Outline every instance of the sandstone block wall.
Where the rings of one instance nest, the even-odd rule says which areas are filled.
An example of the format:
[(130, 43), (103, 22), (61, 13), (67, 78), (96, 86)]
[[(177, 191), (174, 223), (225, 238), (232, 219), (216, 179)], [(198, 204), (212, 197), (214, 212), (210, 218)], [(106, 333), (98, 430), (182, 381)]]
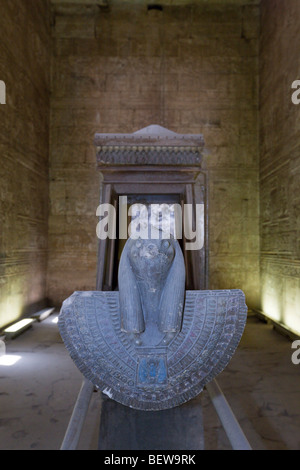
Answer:
[(158, 124), (180, 133), (203, 133), (210, 153), (208, 160), (210, 184), (210, 270), (211, 288), (241, 288), (246, 292), (248, 305), (257, 307), (259, 287), (258, 104), (258, 61), (259, 7), (256, 1), (245, 6), (237, 2), (230, 3), (170, 6), (165, 5), (162, 12), (147, 9), (145, 4), (128, 7), (125, 2), (108, 8), (91, 6), (86, 7), (70, 5), (55, 8), (52, 31), (53, 49), (51, 96), (50, 191), (48, 294), (57, 305), (75, 290), (95, 289), (97, 247), (96, 230), (96, 210), (99, 199), (100, 178), (95, 168), (95, 152), (93, 138), (95, 132), (132, 132), (151, 124)]
[(292, 92), (291, 86), (294, 80), (300, 80), (300, 60), (299, 56), (300, 36), (300, 26), (299, 22), (300, 4), (298, 0), (262, 0), (262, 26), (260, 54), (260, 147), (261, 153), (260, 176), (261, 211), (261, 309), (268, 316), (283, 323), (296, 331), (300, 332), (300, 166), (300, 105), (294, 105), (291, 100)]
[[(256, 0), (247, 3), (241, 1), (172, 6), (164, 5), (163, 11), (147, 11), (146, 4), (130, 7), (122, 2), (109, 8), (91, 5), (83, 7), (73, 2), (55, 7), (52, 13), (52, 44), (50, 43), (49, 6), (45, 0), (0, 0), (0, 80), (6, 81), (7, 105), (1, 105), (0, 147), (1, 153), (0, 182), (0, 328), (43, 302), (46, 296), (46, 276), (48, 280), (47, 296), (57, 305), (76, 289), (93, 289), (95, 285), (97, 248), (96, 229), (96, 210), (99, 199), (100, 177), (95, 168), (95, 153), (93, 138), (95, 132), (132, 132), (155, 122), (178, 132), (203, 133), (209, 153), (207, 164), (209, 173), (210, 235), (210, 288), (242, 288), (246, 293), (248, 306), (260, 309), (269, 316), (296, 330), (300, 331), (299, 210), (299, 108), (291, 102), (291, 83), (300, 78), (298, 51), (300, 33), (297, 19), (300, 13), (298, 0), (261, 0), (261, 34), (259, 51), (260, 9)], [(50, 194), (48, 167), (50, 92), (51, 97), (50, 168)], [(50, 211), (48, 228), (48, 203), (50, 199)]]
[(31, 308), (40, 306), (46, 294), (47, 241), (48, 225), (48, 174), (49, 118), (50, 45), (49, 8), (48, 2), (44, 0), (0, 0), (0, 79), (6, 83), (6, 105), (0, 105), (0, 156), (1, 160), (0, 171), (0, 327), (8, 325)]

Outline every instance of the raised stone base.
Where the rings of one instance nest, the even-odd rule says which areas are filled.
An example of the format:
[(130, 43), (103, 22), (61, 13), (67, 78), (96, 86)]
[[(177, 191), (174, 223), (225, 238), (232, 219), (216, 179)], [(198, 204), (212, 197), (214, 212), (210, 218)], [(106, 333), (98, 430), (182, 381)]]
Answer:
[(204, 450), (204, 440), (203, 423), (201, 399), (198, 397), (181, 406), (166, 410), (150, 412), (132, 409), (107, 398), (103, 396), (103, 402), (101, 414), (99, 437), (99, 450)]

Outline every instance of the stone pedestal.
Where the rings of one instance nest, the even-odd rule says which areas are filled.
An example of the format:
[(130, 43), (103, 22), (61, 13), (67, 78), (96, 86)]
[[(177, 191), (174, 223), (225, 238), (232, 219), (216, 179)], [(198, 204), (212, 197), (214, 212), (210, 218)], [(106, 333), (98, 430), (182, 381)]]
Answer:
[(101, 418), (99, 436), (99, 450), (175, 450), (179, 451), (186, 450), (204, 450), (204, 437), (201, 398), (198, 397), (181, 406), (166, 410), (154, 412), (141, 411), (132, 409), (104, 397), (101, 413)]

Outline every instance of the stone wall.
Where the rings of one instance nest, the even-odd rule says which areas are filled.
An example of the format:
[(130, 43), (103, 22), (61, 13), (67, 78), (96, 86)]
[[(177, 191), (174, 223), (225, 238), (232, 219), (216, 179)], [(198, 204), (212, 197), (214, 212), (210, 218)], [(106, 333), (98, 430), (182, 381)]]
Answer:
[(300, 26), (299, 22), (300, 4), (298, 0), (262, 0), (262, 24), (260, 62), (261, 85), (260, 98), (261, 117), (260, 138), (261, 157), (260, 174), (261, 214), (261, 285), (262, 311), (270, 317), (283, 323), (295, 331), (300, 332), (300, 165), (299, 155), (300, 147), (300, 106), (292, 103), (291, 98), (293, 91), (290, 87), (295, 80), (300, 80), (300, 65), (299, 50)]
[(48, 162), (49, 122), (50, 38), (49, 6), (46, 0), (0, 0), (0, 48), (0, 79), (6, 83), (6, 105), (0, 105), (0, 151), (1, 155), (0, 176), (0, 327), (7, 325), (23, 314), (42, 305), (46, 295), (47, 233), (48, 205)]
[(258, 0), (245, 5), (240, 2), (213, 4), (206, 2), (198, 5), (164, 6), (163, 11), (147, 10), (146, 4), (128, 7), (125, 2), (113, 2), (110, 8), (103, 7), (66, 5), (55, 8), (53, 27), (53, 56), (51, 112), (50, 186), (51, 203), (49, 235), (48, 295), (57, 305), (75, 290), (95, 289), (97, 247), (96, 230), (96, 210), (99, 199), (100, 176), (95, 169), (96, 158), (93, 137), (96, 132), (130, 133), (151, 124), (158, 124), (180, 133), (203, 133), (209, 152), (208, 162), (210, 185), (210, 268), (211, 288), (240, 288), (246, 291), (248, 306), (257, 306), (259, 299), (259, 252), (258, 147), (258, 57), (259, 11)]

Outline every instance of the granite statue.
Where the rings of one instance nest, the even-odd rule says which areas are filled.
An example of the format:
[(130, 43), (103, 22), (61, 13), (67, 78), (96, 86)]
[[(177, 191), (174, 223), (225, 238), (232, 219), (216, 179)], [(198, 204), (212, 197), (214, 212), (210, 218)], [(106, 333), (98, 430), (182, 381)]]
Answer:
[(156, 240), (128, 239), (121, 257), (118, 276), (119, 291), (76, 292), (64, 302), (59, 317), (59, 329), (63, 340), (73, 360), (83, 375), (107, 396), (122, 404), (136, 409), (150, 411), (168, 409), (182, 404), (197, 396), (209, 382), (227, 366), (239, 343), (246, 323), (247, 309), (243, 292), (239, 290), (185, 291), (185, 267), (183, 255), (178, 241), (174, 239)]
[(183, 256), (178, 242), (173, 240), (130, 240), (126, 245), (120, 261), (119, 274), (119, 285), (121, 328), (125, 332), (133, 334), (137, 345), (150, 346), (166, 345), (181, 328), (185, 290), (185, 269)]

